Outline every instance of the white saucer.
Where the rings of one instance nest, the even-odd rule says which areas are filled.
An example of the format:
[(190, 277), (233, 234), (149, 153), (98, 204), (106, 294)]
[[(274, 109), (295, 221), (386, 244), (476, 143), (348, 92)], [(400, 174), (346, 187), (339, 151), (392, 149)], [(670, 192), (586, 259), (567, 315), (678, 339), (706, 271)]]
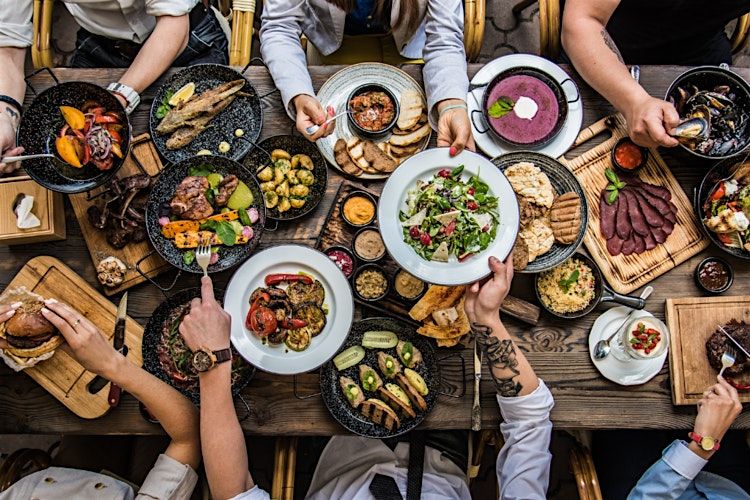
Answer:
[[(579, 134), (582, 124), (583, 116), (583, 104), (579, 94), (579, 90), (574, 83), (566, 82), (562, 87), (569, 101), (577, 98), (576, 102), (569, 103), (567, 118), (557, 136), (549, 144), (536, 148), (525, 146), (516, 146), (499, 141), (493, 137), (489, 131), (481, 133), (475, 124), (475, 120), (482, 127), (488, 126), (479, 112), (472, 114), (472, 111), (481, 111), (483, 93), (486, 87), (477, 88), (468, 93), (466, 100), (471, 121), (472, 130), (476, 145), (491, 158), (513, 151), (533, 151), (545, 154), (554, 158), (558, 158), (568, 151)], [(550, 61), (541, 57), (530, 54), (514, 54), (500, 57), (484, 65), (475, 75), (471, 81), (472, 84), (480, 84), (488, 82), (495, 76), (501, 72), (511, 68), (523, 66), (532, 67), (545, 72), (560, 83), (567, 79), (573, 79), (561, 67)]]
[[(604, 360), (596, 360), (593, 355), (594, 347), (598, 341), (609, 337), (622, 323), (631, 311), (628, 307), (620, 306), (608, 310), (599, 316), (593, 325), (589, 335), (589, 352), (592, 362), (604, 377), (621, 385), (637, 385), (646, 383), (661, 371), (668, 353), (669, 347), (659, 356), (649, 360), (633, 360), (629, 362), (623, 362), (614, 357), (611, 352)], [(654, 316), (646, 311), (641, 310), (634, 313), (632, 318), (647, 317)], [(610, 345), (614, 347), (614, 338)], [(664, 337), (668, 340), (669, 334)]]

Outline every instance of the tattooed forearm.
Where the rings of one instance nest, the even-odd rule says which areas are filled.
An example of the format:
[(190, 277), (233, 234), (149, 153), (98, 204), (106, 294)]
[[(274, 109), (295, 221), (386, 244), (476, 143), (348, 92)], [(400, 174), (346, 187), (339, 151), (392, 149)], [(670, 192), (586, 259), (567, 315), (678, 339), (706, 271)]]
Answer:
[(14, 108), (10, 106), (6, 106), (5, 109), (6, 112), (10, 117), (13, 122), (14, 123), (18, 123), (17, 122), (19, 118), (19, 114)]
[(509, 339), (500, 339), (491, 335), (492, 329), (485, 325), (473, 323), (472, 330), (476, 339), (489, 363), (491, 373), (500, 396), (509, 397), (518, 396), (522, 389), (522, 384), (514, 380), (520, 374), (514, 343)]
[(609, 34), (606, 29), (607, 28), (602, 28), (601, 35), (604, 41), (606, 46), (617, 56), (620, 62), (624, 64), (624, 60), (621, 54), (614, 41)]

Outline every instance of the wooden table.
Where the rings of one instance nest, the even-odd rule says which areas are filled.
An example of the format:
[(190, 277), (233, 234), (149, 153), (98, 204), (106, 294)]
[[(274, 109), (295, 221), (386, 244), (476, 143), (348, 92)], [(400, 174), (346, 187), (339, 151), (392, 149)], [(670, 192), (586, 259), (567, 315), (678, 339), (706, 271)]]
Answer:
[[(633, 428), (687, 429), (693, 426), (695, 408), (672, 406), (667, 366), (648, 384), (634, 387), (622, 387), (604, 379), (589, 360), (587, 336), (597, 312), (579, 320), (563, 322), (544, 315), (538, 327), (532, 328), (510, 319), (505, 322), (538, 374), (549, 386), (556, 399), (552, 419), (558, 429), (610, 429)], [(0, 369), (0, 433), (154, 434), (162, 432), (160, 427), (142, 420), (135, 398), (126, 395), (117, 409), (104, 417), (89, 421), (77, 417), (25, 375), (13, 373), (3, 365)], [(346, 432), (330, 416), (319, 397), (302, 400), (295, 398), (293, 377), (258, 373), (243, 394), (250, 408), (249, 415), (241, 401), (236, 402), (245, 432), (269, 435), (327, 435)], [(0, 247), (0, 287), (4, 288), (20, 268), (34, 255), (52, 255), (64, 261), (91, 283), (96, 283), (95, 272), (70, 206), (66, 201), (68, 240), (32, 246)], [(455, 392), (466, 382), (467, 392), (463, 398), (440, 397), (438, 405), (423, 424), (422, 428), (445, 429), (469, 429), (472, 400), (472, 352), (465, 350), (466, 372), (462, 374), (459, 361), (455, 358), (442, 368), (445, 384)], [(342, 177), (331, 168), (327, 193), (318, 208), (301, 223), (282, 226), (277, 232), (264, 234), (261, 247), (293, 242), (313, 246)], [(695, 266), (707, 254), (719, 255), (719, 251), (712, 247), (651, 283), (655, 290), (648, 302), (647, 309), (663, 319), (665, 299), (669, 296), (700, 296), (691, 276)], [(663, 155), (689, 195), (709, 165), (681, 151), (668, 151)], [(291, 133), (293, 124), (284, 111), (277, 92), (263, 99), (264, 125), (262, 137)], [(163, 297), (155, 287), (143, 283), (130, 291), (129, 314), (144, 324)], [(686, 68), (677, 67), (642, 67), (641, 82), (653, 96), (663, 96), (671, 81)], [(585, 104), (584, 127), (614, 111), (610, 105), (577, 77)], [(61, 81), (84, 80), (105, 86), (118, 78), (122, 70), (80, 70), (58, 69), (56, 73)], [(499, 419), (494, 387), (485, 366), (482, 388), (482, 421), (485, 428), (497, 427)], [(148, 114), (155, 89), (161, 80), (144, 94), (142, 103), (131, 119), (136, 134), (147, 130)], [(273, 82), (263, 67), (251, 67), (246, 74), (262, 96), (273, 90)], [(517, 276), (511, 293), (518, 297), (534, 301), (530, 276)], [(297, 378), (299, 394), (313, 394), (318, 390), (318, 374), (306, 374)], [(309, 69), (316, 89), (340, 68), (336, 67), (314, 67)], [(735, 279), (731, 294), (750, 294), (750, 281)], [(46, 88), (54, 82), (45, 74), (39, 74), (32, 81), (37, 90)], [(735, 427), (750, 429), (750, 412), (746, 411), (735, 421)], [(746, 276), (750, 266), (731, 258), (739, 277)], [(216, 286), (224, 287), (231, 275), (231, 270), (215, 276)], [(183, 276), (178, 287), (196, 286), (196, 277)], [(422, 75), (418, 67), (407, 67), (407, 71), (419, 80)], [(750, 69), (736, 69), (743, 77), (750, 78)], [(383, 183), (371, 183), (369, 187), (380, 191)], [(473, 64), (469, 69), (472, 76), (480, 67)], [(163, 276), (165, 284), (171, 276)]]

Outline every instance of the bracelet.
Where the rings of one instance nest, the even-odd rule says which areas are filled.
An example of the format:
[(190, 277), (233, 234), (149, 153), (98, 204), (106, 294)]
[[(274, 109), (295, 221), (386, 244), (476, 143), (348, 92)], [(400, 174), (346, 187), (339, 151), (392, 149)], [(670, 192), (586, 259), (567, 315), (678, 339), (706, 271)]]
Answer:
[(18, 101), (11, 97), (7, 95), (4, 95), (0, 94), (0, 102), (3, 102), (9, 104), (14, 107), (15, 107), (20, 117), (20, 114), (21, 116), (23, 110), (22, 106)]
[(449, 105), (443, 108), (439, 113), (439, 117), (449, 110), (458, 109), (468, 110), (467, 105), (464, 103), (460, 103), (462, 104), (457, 104)]

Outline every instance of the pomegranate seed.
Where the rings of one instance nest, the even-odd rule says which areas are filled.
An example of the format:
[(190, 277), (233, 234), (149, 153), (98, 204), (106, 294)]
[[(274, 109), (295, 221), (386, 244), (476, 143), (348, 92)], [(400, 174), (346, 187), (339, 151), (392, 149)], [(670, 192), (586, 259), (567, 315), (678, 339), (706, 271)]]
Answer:
[(468, 194), (473, 196), (475, 193), (475, 189), (472, 187), (467, 190), (467, 192)]
[(451, 174), (450, 170), (446, 169), (443, 169), (438, 172), (438, 176), (445, 178), (449, 178)]
[(415, 239), (419, 238), (420, 234), (420, 232), (418, 226), (412, 226), (409, 231), (409, 235), (414, 239)]
[(466, 203), (466, 208), (469, 210), (473, 211), (478, 209), (478, 204), (475, 202), (471, 200)]
[(432, 242), (430, 235), (427, 233), (422, 233), (420, 236), (420, 240), (421, 244), (425, 246), (429, 246)]

